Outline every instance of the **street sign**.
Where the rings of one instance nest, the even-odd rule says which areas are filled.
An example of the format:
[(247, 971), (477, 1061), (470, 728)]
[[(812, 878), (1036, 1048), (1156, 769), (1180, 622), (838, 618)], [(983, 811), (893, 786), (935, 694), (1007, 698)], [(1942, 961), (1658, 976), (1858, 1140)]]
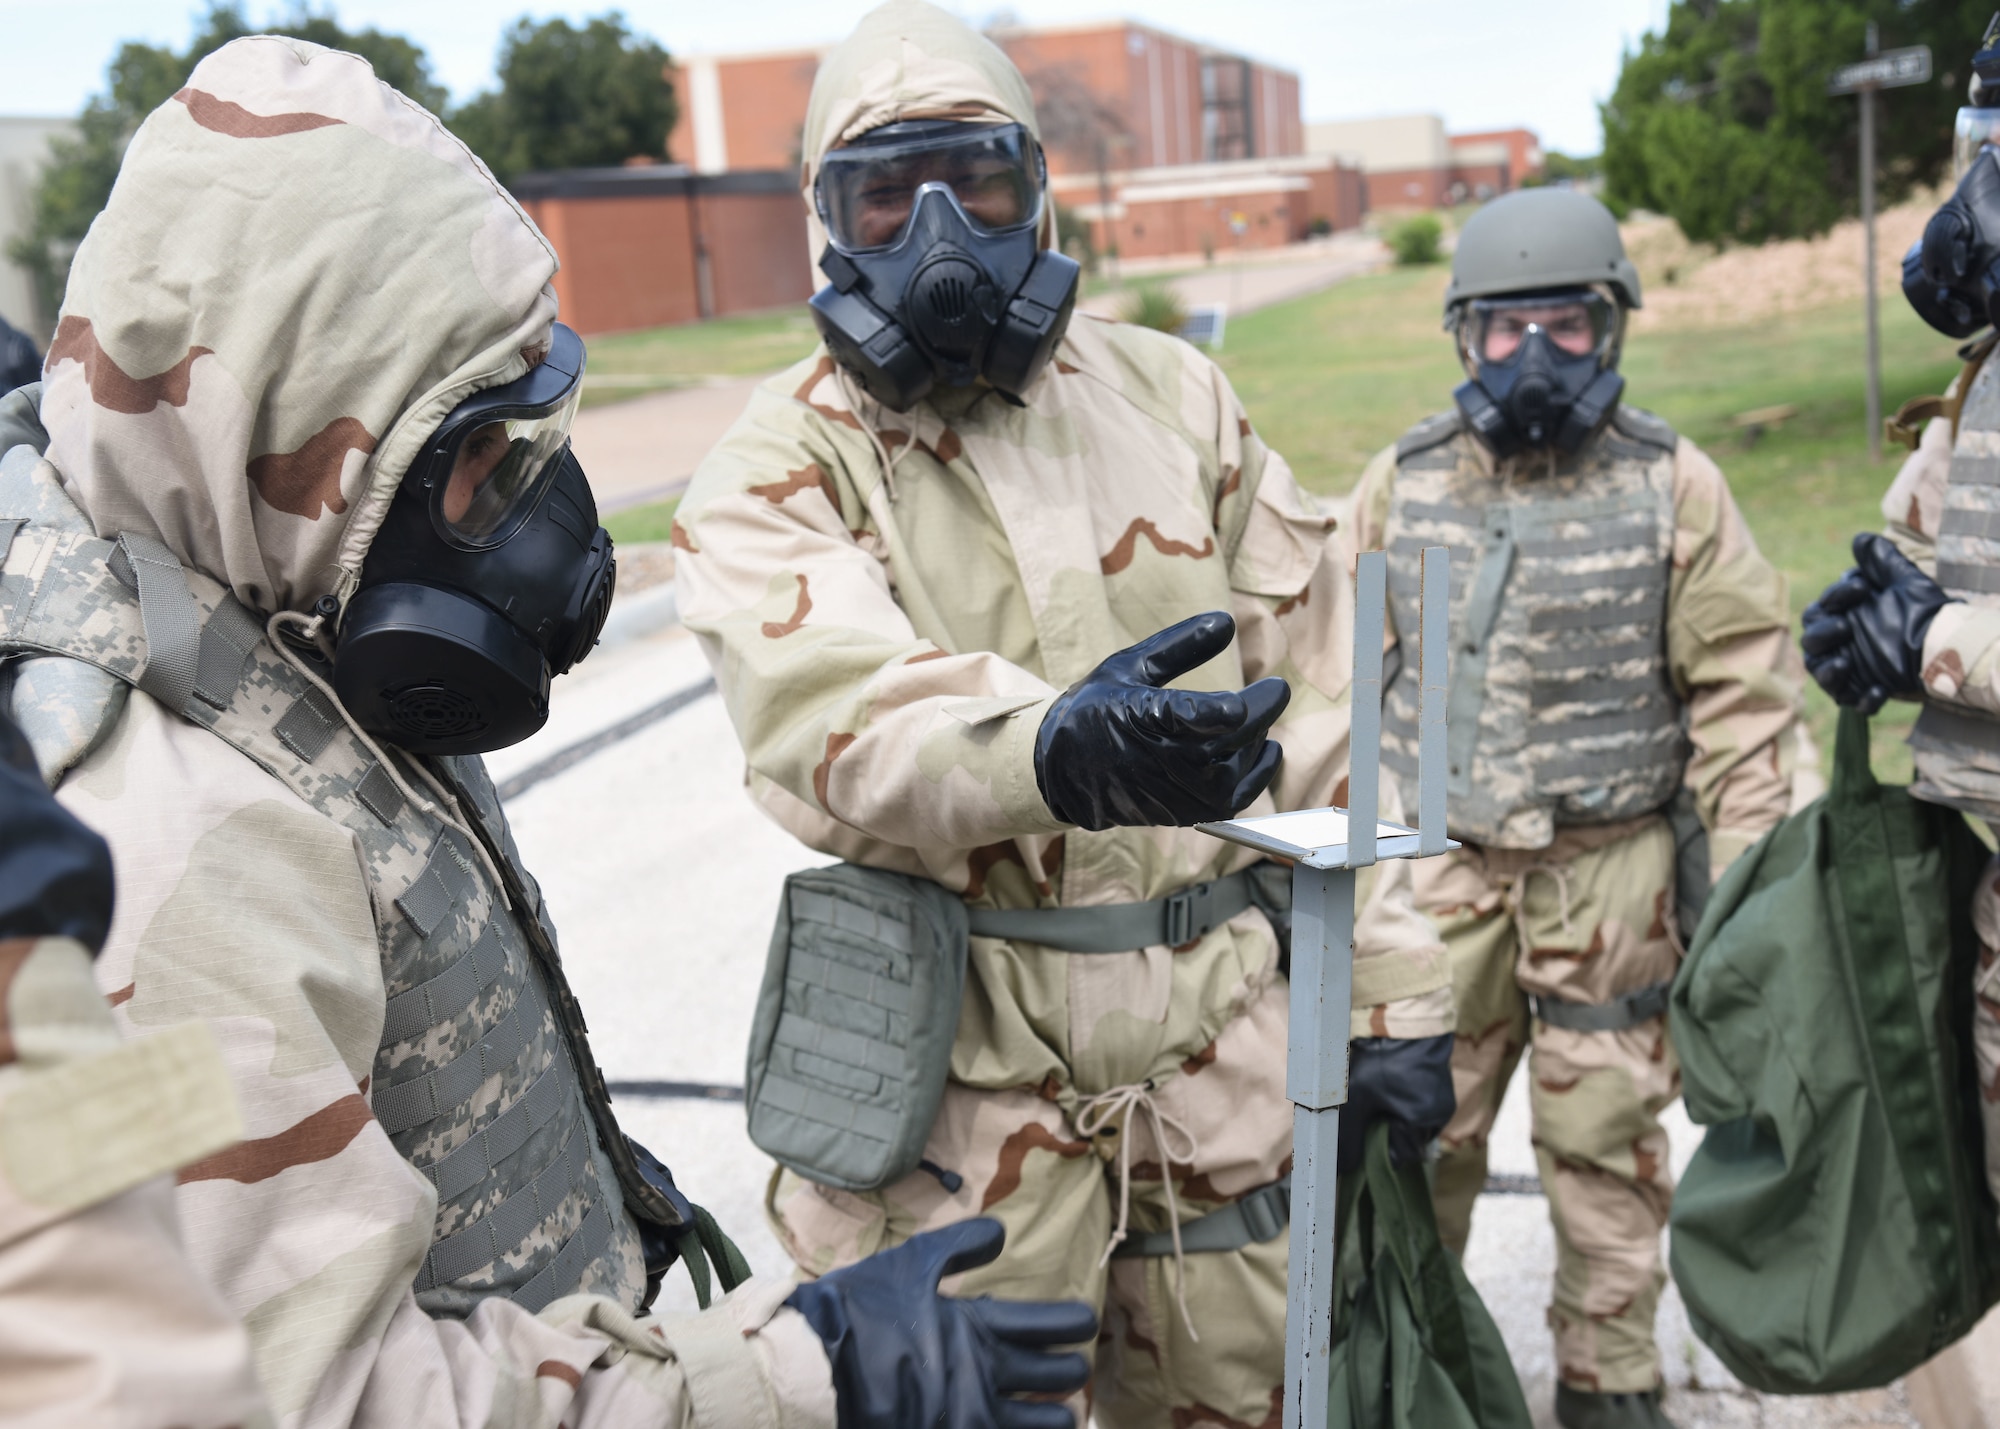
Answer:
[(1932, 52), (1926, 44), (1886, 51), (1834, 71), (1828, 82), (1828, 94), (1835, 95), (1854, 93), (1867, 89), (1902, 87), (1927, 82), (1932, 78)]

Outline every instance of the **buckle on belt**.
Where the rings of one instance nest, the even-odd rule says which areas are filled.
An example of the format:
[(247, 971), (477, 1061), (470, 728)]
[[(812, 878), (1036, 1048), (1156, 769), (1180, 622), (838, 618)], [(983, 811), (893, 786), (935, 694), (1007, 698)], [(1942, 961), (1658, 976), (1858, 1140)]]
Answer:
[(1211, 914), (1215, 884), (1211, 882), (1188, 886), (1165, 898), (1164, 943), (1170, 947), (1180, 947), (1206, 934), (1213, 926)]

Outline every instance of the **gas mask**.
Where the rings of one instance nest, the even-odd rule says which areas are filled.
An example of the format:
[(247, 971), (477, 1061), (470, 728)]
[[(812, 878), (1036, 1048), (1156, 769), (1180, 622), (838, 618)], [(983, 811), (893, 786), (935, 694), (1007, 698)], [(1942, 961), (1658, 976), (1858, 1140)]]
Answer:
[(1966, 338), (2000, 318), (2000, 151), (1993, 147), (2000, 142), (2000, 13), (1996, 13), (1973, 57), (1967, 105), (1957, 111), (1954, 128), (1953, 174), (1956, 185), (1953, 195), (1930, 219), (1920, 240), (1906, 252), (1901, 283), (1907, 300), (1925, 323), (1953, 338)]
[(1968, 108), (1959, 110), (1954, 164), (1959, 176), (1954, 195), (1932, 215), (1920, 240), (1904, 255), (1902, 280), (1905, 296), (1919, 316), (1938, 331), (1955, 338), (1967, 337), (2000, 318), (2000, 152), (1991, 147), (2000, 130), (2000, 109)]
[(363, 728), (414, 754), (481, 754), (513, 744), (536, 732), (548, 718), (550, 684), (592, 649), (608, 613), (615, 577), (611, 538), (599, 523), (592, 493), (568, 442), (584, 366), (584, 346), (573, 330), (556, 323), (547, 358), (516, 381), (473, 394), (446, 416), (411, 465), (370, 548), (339, 628), (331, 679), (337, 694)]
[(1623, 315), (1616, 303), (1595, 289), (1569, 289), (1556, 292), (1470, 300), (1454, 315), (1462, 362), (1472, 375), (1453, 395), (1467, 429), (1501, 459), (1529, 450), (1548, 449), (1567, 454), (1576, 452), (1612, 416), (1625, 384), (1616, 370)]
[(916, 120), (884, 126), (824, 156), (813, 195), (830, 240), (819, 261), (830, 282), (810, 299), (811, 312), (830, 353), (877, 402), (903, 412), (927, 396), (936, 384), (964, 387), (982, 379), (1014, 401), (1039, 377), (1068, 325), (1081, 271), (1075, 262), (1038, 244), (1046, 186), (1042, 154), (1024, 126)]

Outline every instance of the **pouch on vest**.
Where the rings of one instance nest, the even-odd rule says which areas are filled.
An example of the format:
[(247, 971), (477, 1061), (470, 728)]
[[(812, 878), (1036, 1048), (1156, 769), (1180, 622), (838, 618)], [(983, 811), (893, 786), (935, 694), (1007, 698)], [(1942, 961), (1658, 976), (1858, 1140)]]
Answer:
[(1988, 855), (1957, 813), (1876, 782), (1869, 768), (1867, 720), (1851, 710), (1841, 713), (1829, 793), (1775, 828), (1721, 877), (1672, 991), (1671, 1020), (1690, 1116), (1710, 1128), (1676, 1191), (1671, 1212), (1671, 1266), (1696, 1332), (1748, 1386), (1781, 1393), (1825, 1393), (1886, 1385), (1968, 1331), (2000, 1294), (2000, 1233), (1982, 1169), (1979, 1091), (1971, 1044), (1972, 974), (1978, 955), (1969, 902)]
[(1420, 1165), (1397, 1169), (1391, 1162), (1386, 1124), (1371, 1130), (1362, 1173), (1341, 1180), (1336, 1220), (1340, 1229), (1327, 1429), (1529, 1429), (1532, 1421), (1502, 1338), (1474, 1288), (1438, 1236), (1426, 1174)]
[(958, 1019), (968, 952), (968, 914), (961, 898), (930, 880), (845, 863), (793, 873), (785, 882), (750, 1041), (745, 1085), (751, 1141), (781, 1164), (816, 1182), (854, 1191), (880, 1189), (916, 1169), (943, 1096)]

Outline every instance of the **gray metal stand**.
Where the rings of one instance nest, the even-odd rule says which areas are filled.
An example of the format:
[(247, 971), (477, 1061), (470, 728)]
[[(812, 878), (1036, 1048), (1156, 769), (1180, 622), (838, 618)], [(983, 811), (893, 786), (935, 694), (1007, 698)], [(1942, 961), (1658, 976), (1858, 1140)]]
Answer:
[(1357, 871), (1384, 859), (1429, 856), (1455, 846), (1445, 834), (1445, 729), (1449, 559), (1446, 547), (1423, 552), (1422, 583), (1418, 827), (1377, 821), (1386, 561), (1379, 551), (1358, 557), (1348, 806), (1202, 825), (1210, 833), (1294, 863), (1287, 1097), (1295, 1104), (1285, 1382), (1285, 1423), (1289, 1429), (1325, 1429), (1333, 1316), (1339, 1114), (1347, 1092)]

